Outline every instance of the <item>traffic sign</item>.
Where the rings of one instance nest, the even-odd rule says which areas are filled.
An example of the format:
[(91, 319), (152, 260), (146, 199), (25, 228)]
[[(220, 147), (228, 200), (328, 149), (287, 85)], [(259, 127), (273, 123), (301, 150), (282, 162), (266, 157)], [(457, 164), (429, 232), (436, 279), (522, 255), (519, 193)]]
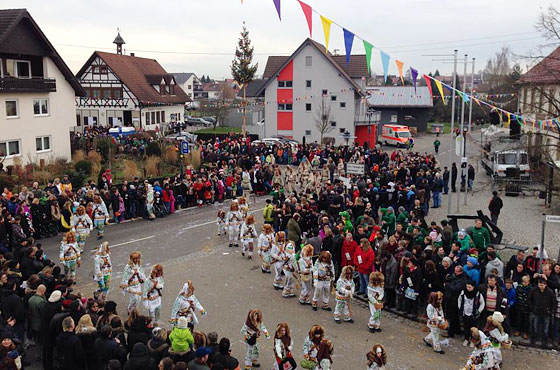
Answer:
[(187, 141), (181, 141), (181, 154), (188, 154), (189, 152), (189, 142)]
[(560, 223), (560, 216), (556, 215), (547, 215), (546, 218), (546, 222)]
[(365, 164), (351, 163), (347, 163), (347, 173), (350, 174), (360, 175), (364, 175), (365, 171)]

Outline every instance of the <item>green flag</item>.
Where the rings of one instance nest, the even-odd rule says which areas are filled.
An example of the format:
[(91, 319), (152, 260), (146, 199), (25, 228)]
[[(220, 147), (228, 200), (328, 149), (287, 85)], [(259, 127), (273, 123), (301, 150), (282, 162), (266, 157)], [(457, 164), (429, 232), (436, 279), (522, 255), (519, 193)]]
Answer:
[(371, 74), (370, 69), (370, 64), (372, 51), (373, 45), (364, 40), (363, 42), (366, 54), (367, 65), (368, 71), (368, 75), (370, 75)]

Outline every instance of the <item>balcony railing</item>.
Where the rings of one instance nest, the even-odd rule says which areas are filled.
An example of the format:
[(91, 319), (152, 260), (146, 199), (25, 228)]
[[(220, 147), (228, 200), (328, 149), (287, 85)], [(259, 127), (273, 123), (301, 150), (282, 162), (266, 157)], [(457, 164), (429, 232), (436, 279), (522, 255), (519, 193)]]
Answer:
[(56, 92), (56, 80), (49, 78), (43, 78), (39, 77), (27, 78), (1, 77), (0, 80), (0, 92)]

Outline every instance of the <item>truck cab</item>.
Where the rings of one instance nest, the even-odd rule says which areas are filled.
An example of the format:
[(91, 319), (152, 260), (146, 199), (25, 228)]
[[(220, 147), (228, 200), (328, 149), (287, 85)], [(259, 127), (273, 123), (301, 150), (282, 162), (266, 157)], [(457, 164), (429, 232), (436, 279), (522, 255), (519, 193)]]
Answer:
[(530, 167), (528, 159), (528, 153), (524, 150), (506, 150), (502, 151), (499, 151), (483, 154), (482, 164), (488, 174), (493, 175), (499, 178), (503, 178), (515, 176), (515, 177), (519, 176), (522, 178), (526, 178), (530, 177)]
[(383, 125), (382, 131), (381, 142), (385, 145), (393, 145), (399, 147), (408, 147), (408, 141), (412, 136), (409, 130), (408, 126), (404, 125), (391, 124)]

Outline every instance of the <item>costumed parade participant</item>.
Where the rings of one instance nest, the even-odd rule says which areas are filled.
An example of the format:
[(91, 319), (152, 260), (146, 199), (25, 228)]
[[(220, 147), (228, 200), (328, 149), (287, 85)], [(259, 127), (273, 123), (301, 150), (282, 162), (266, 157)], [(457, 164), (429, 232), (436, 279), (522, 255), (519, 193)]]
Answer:
[(110, 255), (110, 250), (109, 243), (105, 240), (99, 247), (94, 257), (94, 280), (97, 283), (98, 287), (94, 295), (95, 298), (105, 301), (110, 286), (112, 270), (112, 265)]
[(509, 348), (511, 347), (511, 342), (508, 335), (504, 330), (502, 324), (504, 320), (504, 317), (501, 312), (495, 311), (492, 316), (489, 316), (483, 330), (484, 333), (490, 341), (495, 350), (495, 358), (500, 366), (502, 362), (502, 357), (501, 350), (502, 346)]
[(98, 239), (103, 238), (105, 225), (108, 218), (109, 218), (109, 214), (106, 206), (100, 196), (96, 194), (93, 198), (93, 206), (92, 211), (94, 227), (96, 228), (97, 232)]
[[(274, 337), (274, 353), (276, 362), (275, 363), (274, 369), (278, 370), (282, 370), (288, 367), (286, 366), (291, 366), (291, 369), (295, 369), (297, 365), (296, 361), (294, 360), (291, 352), (293, 349), (293, 341), (290, 334), (290, 329), (287, 323), (284, 322), (277, 325)], [(289, 365), (284, 364), (289, 363)]]
[(78, 244), (82, 253), (85, 247), (85, 242), (86, 238), (90, 235), (90, 232), (93, 228), (93, 223), (91, 219), (87, 214), (84, 206), (80, 206), (76, 209), (76, 213), (72, 219), (72, 231), (76, 232)]
[(228, 228), (229, 244), (229, 248), (234, 246), (239, 247), (240, 225), (243, 219), (242, 213), (240, 212), (239, 207), (237, 201), (232, 201), (230, 206), (230, 210), (226, 213), (226, 224)]
[(379, 344), (375, 344), (370, 351), (366, 354), (368, 367), (367, 370), (384, 370), (387, 363), (387, 353), (383, 345)]
[(249, 259), (252, 259), (255, 238), (257, 238), (257, 234), (256, 229), (254, 224), (255, 220), (253, 214), (246, 217), (244, 222), (241, 226), (240, 233), (242, 245), (242, 256), (245, 256), (245, 253), (247, 253)]
[(493, 347), (490, 341), (483, 332), (473, 326), (471, 329), (471, 340), (474, 344), (475, 348), (469, 357), (465, 366), (461, 370), (500, 370), (500, 360), (498, 360), (498, 356), (501, 360), (501, 355), (498, 355), (497, 349)]
[(345, 266), (342, 270), (342, 272), (336, 284), (336, 288), (335, 301), (336, 301), (334, 313), (334, 319), (337, 324), (341, 324), (341, 316), (344, 315), (343, 321), (353, 323), (352, 314), (350, 306), (350, 302), (355, 290), (355, 285), (353, 280), (354, 268), (351, 266)]
[(241, 212), (244, 221), (248, 215), (249, 215), (250, 211), (246, 196), (242, 196), (238, 198), (239, 211)]
[(428, 298), (428, 305), (426, 309), (427, 319), (428, 317), (427, 325), (430, 331), (430, 333), (423, 340), (427, 346), (432, 347), (434, 351), (441, 354), (445, 353), (441, 348), (442, 345), (447, 347), (448, 343), (448, 339), (441, 340), (442, 329), (443, 330), (447, 329), (447, 322), (445, 319), (442, 307), (443, 293), (439, 292), (431, 292)]
[(149, 277), (145, 281), (143, 287), (143, 296), (144, 306), (152, 320), (155, 323), (159, 322), (161, 312), (162, 300), (162, 292), (164, 285), (163, 272), (163, 268), (161, 264), (155, 264), (153, 267)]
[(81, 255), (80, 250), (78, 246), (75, 233), (69, 230), (64, 236), (62, 241), (61, 241), (59, 257), (60, 261), (64, 268), (64, 272), (67, 277), (74, 280), (76, 277), (76, 269), (80, 267), (81, 261)]
[(146, 278), (141, 263), (141, 252), (133, 251), (135, 252), (130, 253), (129, 260), (125, 267), (120, 287), (125, 295), (128, 294), (129, 301), (127, 307), (129, 313), (134, 310), (139, 310), (142, 300), (142, 285)]
[(384, 291), (384, 276), (380, 271), (375, 271), (370, 274), (369, 279), (369, 283), (367, 289), (368, 301), (369, 299), (370, 318), (368, 324), (368, 328), (370, 332), (381, 331), (380, 327), (380, 323), (381, 313), (383, 307)]
[(296, 296), (294, 289), (296, 279), (294, 274), (295, 274), (297, 267), (297, 262), (295, 258), (295, 246), (292, 241), (288, 241), (285, 246), (284, 251), (284, 260), (282, 268), (285, 276), (285, 280), (282, 295), (285, 298), (290, 298)]
[(296, 179), (297, 177), (295, 172), (291, 166), (287, 166), (286, 169), (285, 175), (286, 179), (285, 184), (285, 189), (288, 194), (292, 194), (296, 189)]
[(272, 225), (268, 224), (263, 224), (262, 231), (258, 238), (257, 247), (258, 253), (262, 260), (261, 269), (262, 273), (271, 273), (270, 267), (272, 261), (271, 256), (271, 250), (275, 240), (274, 239), (275, 237), (273, 231)]
[(263, 323), (263, 316), (261, 311), (257, 309), (253, 309), (249, 311), (246, 321), (241, 330), (241, 333), (246, 344), (245, 369), (250, 369), (253, 367), (261, 367), (258, 361), (259, 355), (259, 347), (257, 341), (261, 334), (264, 334), (267, 339), (270, 339), (268, 331)]
[(220, 210), (217, 215), (217, 219), (218, 235), (226, 235), (227, 231), (226, 222), (226, 215), (225, 211), (221, 210)]
[(186, 317), (189, 323), (189, 327), (193, 330), (195, 325), (198, 324), (198, 319), (196, 313), (198, 310), (203, 317), (207, 314), (205, 310), (194, 293), (195, 289), (191, 281), (189, 279), (183, 286), (182, 290), (178, 295), (173, 305), (171, 315), (171, 323), (175, 326), (180, 316), (181, 317)]
[(285, 256), (284, 247), (286, 242), (285, 239), (285, 232), (281, 231), (276, 234), (276, 239), (272, 246), (271, 253), (271, 261), (274, 267), (275, 276), (274, 278), (273, 285), (276, 290), (284, 289), (284, 284), (283, 267), (285, 260)]
[(315, 288), (312, 301), (312, 306), (314, 311), (317, 311), (318, 300), (321, 299), (322, 309), (328, 311), (332, 311), (328, 304), (329, 304), (330, 294), (335, 274), (334, 266), (331, 253), (327, 251), (322, 251), (319, 256), (313, 268), (313, 280)]
[(318, 369), (318, 358), (317, 360), (320, 345), (324, 339), (325, 331), (321, 326), (317, 325), (313, 325), (304, 340), (303, 349), (303, 355), (304, 359), (301, 363), (302, 367), (306, 369)]
[(299, 300), (300, 304), (304, 305), (307, 304), (311, 304), (311, 296), (313, 284), (313, 260), (312, 260), (314, 249), (312, 245), (308, 244), (302, 248), (301, 254), (298, 261), (299, 273), (301, 285), (301, 290)]

